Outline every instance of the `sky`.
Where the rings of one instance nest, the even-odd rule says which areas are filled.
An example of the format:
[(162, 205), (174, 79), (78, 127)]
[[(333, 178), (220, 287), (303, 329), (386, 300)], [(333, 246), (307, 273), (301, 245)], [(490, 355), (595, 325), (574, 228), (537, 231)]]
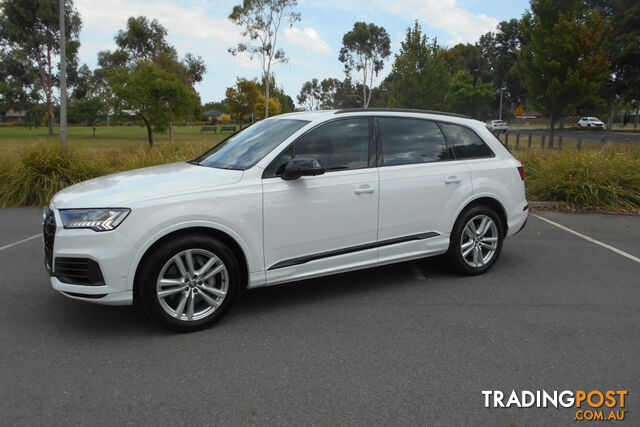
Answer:
[[(330, 77), (344, 79), (344, 66), (338, 60), (342, 36), (351, 29), (356, 21), (372, 22), (386, 29), (391, 38), (392, 54), (385, 63), (385, 67), (373, 84), (380, 81), (390, 72), (394, 54), (398, 52), (407, 29), (417, 19), (427, 37), (437, 39), (439, 44), (450, 47), (460, 42), (476, 42), (482, 34), (493, 30), (500, 21), (521, 17), (529, 5), (528, 0), (371, 0), (365, 2), (356, 0), (298, 0), (298, 10), (301, 15), (301, 21), (281, 29), (277, 47), (284, 49), (289, 59), (288, 63), (274, 65), (273, 70), (277, 83), (295, 100), (304, 82), (316, 77), (320, 80)], [(240, 29), (231, 23), (227, 18), (232, 9), (240, 0), (74, 0), (75, 5), (81, 15), (83, 27), (80, 37), (80, 61), (95, 69), (98, 51), (115, 49), (114, 37), (117, 31), (124, 28), (128, 17), (144, 15), (151, 19), (157, 19), (168, 31), (167, 41), (176, 47), (180, 56), (190, 52), (205, 59), (207, 70), (202, 82), (196, 86), (203, 103), (222, 100), (227, 87), (232, 86), (237, 77), (257, 78), (262, 74), (259, 62), (246, 56), (232, 56), (227, 50), (243, 40)]]

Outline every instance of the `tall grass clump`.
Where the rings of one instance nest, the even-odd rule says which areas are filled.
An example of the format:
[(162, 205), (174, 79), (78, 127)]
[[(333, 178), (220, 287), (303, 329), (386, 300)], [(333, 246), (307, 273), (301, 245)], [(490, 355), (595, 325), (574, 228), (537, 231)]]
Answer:
[(529, 151), (518, 155), (525, 169), (527, 197), (531, 200), (564, 202), (572, 208), (592, 208), (612, 210), (640, 210), (640, 148), (627, 148), (619, 149), (609, 148), (595, 151), (581, 152), (572, 151), (552, 152)]
[(0, 170), (0, 206), (41, 206), (46, 205), (54, 194), (61, 189), (75, 183), (105, 174), (107, 170), (95, 158), (79, 155), (76, 151), (68, 149), (64, 150), (57, 144), (42, 144), (23, 152), (3, 154), (0, 160), (3, 166)]
[(29, 206), (46, 206), (55, 193), (70, 185), (92, 178), (112, 173), (162, 164), (189, 160), (197, 157), (207, 149), (200, 144), (190, 144), (170, 143), (152, 147), (130, 147), (110, 149), (61, 149), (59, 144), (41, 144), (20, 152), (10, 151), (0, 154), (0, 206), (6, 207)]

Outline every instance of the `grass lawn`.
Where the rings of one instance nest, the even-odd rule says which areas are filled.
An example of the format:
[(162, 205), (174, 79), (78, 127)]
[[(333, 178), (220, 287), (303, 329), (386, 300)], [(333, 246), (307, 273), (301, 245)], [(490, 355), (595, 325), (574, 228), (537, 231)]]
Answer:
[[(138, 126), (101, 126), (96, 128), (96, 138), (92, 137), (92, 127), (73, 126), (68, 128), (67, 138), (69, 146), (78, 149), (91, 149), (133, 147), (144, 147), (148, 146), (146, 127)], [(31, 128), (13, 126), (11, 127), (0, 127), (0, 150), (4, 152), (9, 151), (18, 151), (22, 149), (31, 148), (41, 143), (59, 143), (59, 130), (56, 126), (53, 131), (57, 134), (49, 137), (47, 127)], [(229, 132), (222, 135), (209, 132), (200, 133), (200, 125), (174, 127), (174, 142), (192, 145), (201, 145), (204, 150), (216, 144), (221, 140), (229, 136)], [(155, 144), (161, 145), (169, 142), (168, 133), (154, 135)]]

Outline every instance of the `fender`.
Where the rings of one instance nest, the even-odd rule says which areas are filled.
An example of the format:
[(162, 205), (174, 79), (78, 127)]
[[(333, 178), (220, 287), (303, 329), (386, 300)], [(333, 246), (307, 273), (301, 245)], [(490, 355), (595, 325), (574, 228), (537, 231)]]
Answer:
[(249, 286), (257, 286), (264, 283), (264, 266), (256, 265), (256, 257), (251, 252), (245, 241), (241, 238), (239, 234), (226, 226), (212, 221), (197, 220), (187, 221), (177, 223), (158, 231), (149, 238), (138, 250), (130, 265), (128, 272), (126, 286), (126, 290), (132, 290), (134, 285), (135, 273), (142, 258), (151, 246), (163, 237), (173, 232), (188, 228), (198, 227), (207, 228), (223, 232), (227, 234), (236, 241), (245, 255), (247, 262), (247, 270), (249, 273)]

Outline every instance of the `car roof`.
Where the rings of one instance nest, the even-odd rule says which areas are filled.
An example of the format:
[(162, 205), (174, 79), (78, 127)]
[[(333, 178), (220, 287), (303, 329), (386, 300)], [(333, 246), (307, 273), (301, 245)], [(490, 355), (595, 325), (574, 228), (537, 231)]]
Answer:
[(355, 117), (365, 115), (404, 117), (424, 118), (433, 120), (453, 122), (454, 123), (468, 123), (477, 121), (460, 114), (426, 110), (400, 109), (372, 108), (368, 109), (356, 108), (351, 109), (333, 110), (319, 110), (295, 112), (282, 114), (272, 118), (275, 119), (292, 119), (307, 120), (315, 122), (320, 122), (328, 120), (332, 118), (349, 117)]

